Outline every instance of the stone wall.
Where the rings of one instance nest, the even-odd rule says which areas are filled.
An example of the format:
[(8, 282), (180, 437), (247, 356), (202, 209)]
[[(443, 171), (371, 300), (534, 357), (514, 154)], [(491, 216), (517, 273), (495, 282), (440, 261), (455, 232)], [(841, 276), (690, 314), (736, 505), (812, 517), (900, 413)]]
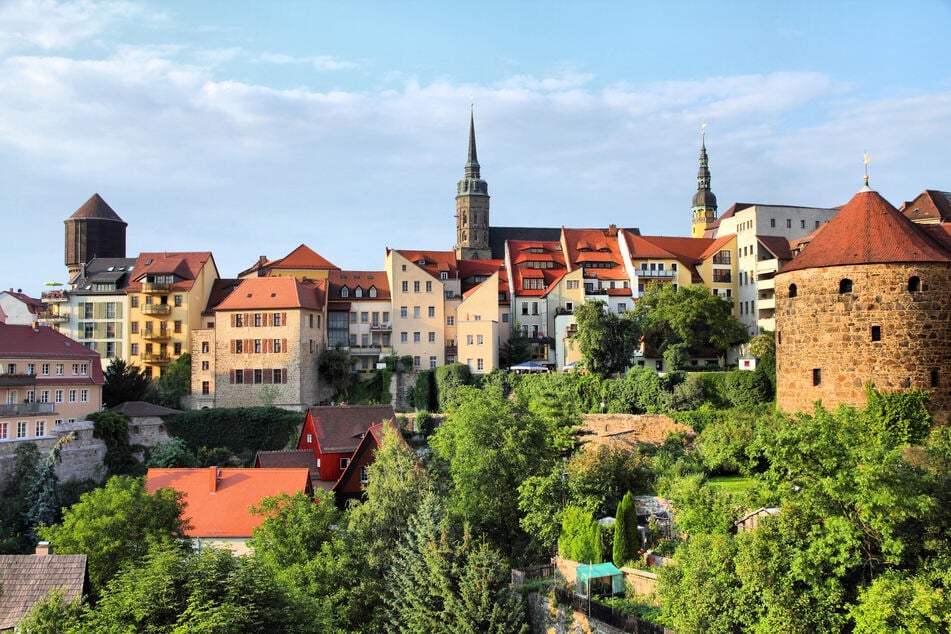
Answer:
[[(100, 480), (104, 474), (103, 460), (106, 450), (104, 442), (93, 437), (93, 424), (87, 421), (72, 423), (66, 423), (57, 427), (51, 436), (30, 439), (25, 442), (33, 442), (37, 445), (41, 458), (45, 458), (60, 438), (68, 433), (75, 433), (75, 438), (65, 445), (61, 453), (61, 461), (56, 468), (56, 472), (61, 482), (73, 479), (91, 479)], [(0, 441), (0, 490), (6, 486), (8, 478), (14, 469), (16, 448), (25, 441)]]
[(153, 447), (159, 444), (167, 443), (170, 439), (163, 421), (160, 417), (132, 417), (129, 423), (129, 441), (130, 445), (141, 445), (145, 447)]
[(589, 619), (584, 613), (561, 606), (553, 604), (552, 600), (546, 597), (542, 597), (537, 594), (531, 594), (528, 599), (530, 605), (531, 619), (531, 631), (535, 634), (624, 634), (624, 631), (601, 622)]
[[(780, 273), (776, 278), (777, 401), (780, 408), (789, 411), (811, 411), (815, 402), (820, 400), (830, 409), (842, 403), (860, 407), (865, 405), (865, 385), (871, 382), (880, 390), (922, 388), (935, 391), (930, 408), (937, 421), (944, 422), (951, 410), (951, 266), (946, 263), (921, 263), (917, 264), (879, 264), (833, 267)], [(839, 293), (841, 280), (852, 280), (852, 292)], [(920, 290), (908, 290), (911, 278), (920, 280)], [(795, 285), (795, 297), (790, 296), (791, 285)]]

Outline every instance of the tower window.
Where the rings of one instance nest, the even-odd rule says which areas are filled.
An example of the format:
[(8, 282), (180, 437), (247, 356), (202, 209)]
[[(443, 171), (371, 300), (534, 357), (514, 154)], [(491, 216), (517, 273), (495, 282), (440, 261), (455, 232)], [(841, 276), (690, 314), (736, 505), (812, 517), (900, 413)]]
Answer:
[(790, 284), (789, 289), (789, 297), (792, 298), (797, 297), (798, 292), (797, 285), (795, 284)]
[(877, 325), (873, 325), (871, 328), (871, 341), (876, 342), (881, 341), (881, 327)]
[(938, 369), (934, 368), (930, 370), (930, 387), (935, 388), (939, 387), (939, 373)]
[(840, 280), (839, 287), (839, 294), (845, 294), (853, 292), (853, 283), (851, 279), (845, 278)]
[(908, 292), (921, 292), (921, 279), (917, 276), (912, 276), (908, 281)]
[(812, 378), (813, 386), (819, 386), (821, 383), (821, 368), (814, 368), (812, 371)]

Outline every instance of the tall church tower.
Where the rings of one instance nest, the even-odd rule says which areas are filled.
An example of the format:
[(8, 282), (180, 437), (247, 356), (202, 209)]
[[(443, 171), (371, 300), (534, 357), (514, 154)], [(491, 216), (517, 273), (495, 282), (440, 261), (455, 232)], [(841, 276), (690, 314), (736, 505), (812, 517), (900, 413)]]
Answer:
[(460, 259), (491, 259), (491, 251), (489, 243), (489, 198), (486, 181), (480, 177), (480, 166), (478, 162), (474, 129), (474, 114), (470, 111), (470, 121), (468, 155), (464, 178), (457, 183), (456, 210), (457, 242), (455, 247), (456, 257)]
[(710, 172), (708, 166), (708, 158), (705, 146), (705, 123), (701, 129), (701, 149), (699, 159), (699, 167), (697, 179), (698, 187), (692, 201), (692, 238), (703, 237), (706, 230), (717, 219), (717, 200), (710, 188)]

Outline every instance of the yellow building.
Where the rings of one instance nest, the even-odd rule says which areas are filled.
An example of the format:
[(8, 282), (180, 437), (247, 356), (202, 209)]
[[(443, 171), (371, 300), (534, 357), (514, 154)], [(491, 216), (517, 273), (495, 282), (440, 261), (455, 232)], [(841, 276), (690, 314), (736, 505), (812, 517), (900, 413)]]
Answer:
[(129, 325), (128, 348), (123, 357), (143, 368), (147, 376), (158, 377), (170, 363), (191, 350), (191, 332), (203, 326), (202, 313), (205, 309), (215, 281), (219, 275), (211, 252), (177, 252), (140, 253), (135, 263), (132, 280), (126, 288)]
[(498, 270), (487, 279), (483, 281), (466, 293), (456, 312), (456, 334), (458, 345), (458, 360), (468, 365), (472, 373), (481, 374), (490, 372), (498, 367), (499, 350), (501, 345), (499, 299), (500, 275)]

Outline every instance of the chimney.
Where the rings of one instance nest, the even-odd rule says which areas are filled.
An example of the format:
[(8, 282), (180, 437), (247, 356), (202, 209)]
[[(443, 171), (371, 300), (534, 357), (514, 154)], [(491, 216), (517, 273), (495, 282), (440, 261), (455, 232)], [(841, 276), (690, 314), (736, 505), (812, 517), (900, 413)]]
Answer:
[(209, 483), (210, 493), (214, 493), (217, 491), (217, 487), (221, 477), (221, 471), (217, 466), (209, 467), (209, 472), (210, 478)]
[(614, 224), (610, 224), (609, 227), (608, 232), (608, 236), (611, 237), (617, 237), (618, 233), (618, 230), (616, 225)]
[(49, 541), (39, 541), (35, 548), (35, 555), (53, 555), (53, 548)]

